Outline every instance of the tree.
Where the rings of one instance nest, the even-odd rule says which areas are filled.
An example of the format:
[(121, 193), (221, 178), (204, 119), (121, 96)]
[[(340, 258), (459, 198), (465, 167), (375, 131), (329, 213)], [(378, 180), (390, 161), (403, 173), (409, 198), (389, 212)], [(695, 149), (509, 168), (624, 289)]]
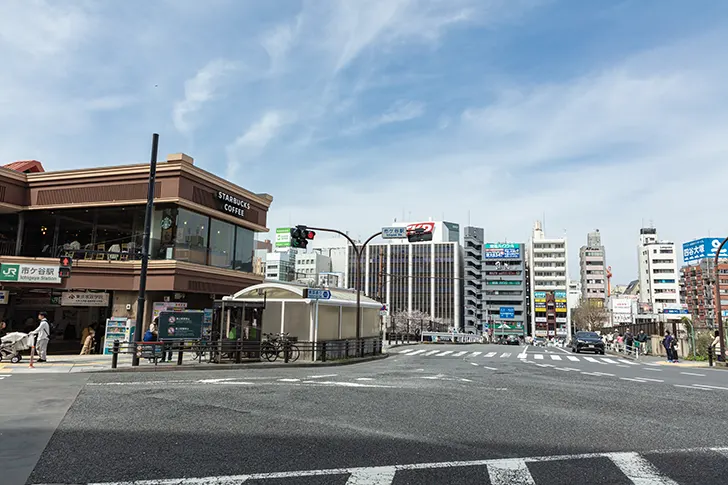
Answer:
[(578, 329), (592, 331), (600, 331), (608, 321), (608, 315), (606, 310), (603, 305), (599, 305), (599, 302), (593, 300), (581, 299), (579, 306), (573, 309), (571, 315), (572, 321)]
[(398, 333), (419, 333), (421, 327), (423, 331), (429, 331), (433, 328), (434, 324), (429, 315), (419, 310), (414, 310), (410, 312), (404, 311), (398, 311), (391, 316), (392, 321), (389, 328), (394, 327), (394, 331)]

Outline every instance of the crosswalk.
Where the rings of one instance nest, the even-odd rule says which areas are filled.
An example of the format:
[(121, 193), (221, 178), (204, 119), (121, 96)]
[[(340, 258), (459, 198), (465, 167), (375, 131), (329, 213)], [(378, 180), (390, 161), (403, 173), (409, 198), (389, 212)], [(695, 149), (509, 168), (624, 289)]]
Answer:
[[(439, 484), (446, 480), (450, 483), (465, 483), (481, 483), (493, 485), (537, 485), (554, 483), (554, 467), (558, 466), (558, 483), (587, 483), (591, 485), (633, 484), (638, 485), (677, 485), (691, 483), (723, 483), (728, 467), (728, 448), (721, 447), (676, 450), (662, 450), (643, 452), (603, 452), (569, 455), (543, 456), (421, 463), (391, 464), (376, 466), (254, 473), (229, 476), (217, 476), (147, 480), (142, 482), (152, 484), (198, 485), (202, 483), (241, 483), (317, 485), (321, 483), (338, 483), (348, 485), (392, 485), (396, 483)], [(94, 485), (130, 485), (142, 483), (141, 481), (128, 482), (114, 481)], [(685, 459), (690, 463), (700, 459), (701, 467), (684, 468)]]
[(6, 378), (11, 377), (11, 375), (9, 374), (0, 374), (0, 380), (2, 380)]
[(409, 348), (395, 351), (392, 353), (403, 356), (440, 357), (459, 357), (465, 359), (475, 358), (498, 359), (511, 359), (541, 361), (556, 361), (561, 363), (576, 362), (584, 362), (607, 365), (620, 365), (637, 366), (642, 364), (630, 360), (617, 357), (610, 357), (579, 355), (579, 356), (563, 354), (549, 353), (528, 353), (521, 350), (520, 352), (496, 351), (485, 352), (479, 351), (464, 351), (421, 349)]

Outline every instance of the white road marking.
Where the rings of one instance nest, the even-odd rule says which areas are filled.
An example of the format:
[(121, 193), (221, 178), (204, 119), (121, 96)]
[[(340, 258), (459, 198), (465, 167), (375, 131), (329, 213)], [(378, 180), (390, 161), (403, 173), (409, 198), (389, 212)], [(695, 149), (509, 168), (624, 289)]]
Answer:
[(474, 362), (471, 362), (471, 365), (476, 366), (478, 366), (478, 364)]
[(459, 357), (467, 353), (467, 351), (462, 351), (458, 352), (452, 355), (455, 357)]
[(339, 374), (327, 374), (323, 375), (316, 375), (308, 376), (307, 379), (315, 379), (324, 378), (335, 377)]
[(644, 381), (657, 382), (661, 383), (665, 381), (664, 380), (658, 379), (649, 378), (641, 377), (636, 377)]
[(619, 379), (623, 380), (635, 382), (645, 383), (646, 382), (642, 380), (637, 378), (632, 378), (622, 377)]
[(696, 387), (695, 387), (692, 385), (681, 385), (677, 384), (673, 386), (675, 387), (692, 389), (693, 390), (699, 390), (710, 391), (711, 389)]
[(695, 387), (702, 388), (720, 390), (728, 390), (728, 387), (713, 386), (709, 385), (697, 384), (692, 385)]
[(472, 352), (469, 356), (470, 357), (475, 357), (481, 354), (483, 352), (477, 351), (476, 352)]
[(542, 360), (544, 359), (544, 355), (542, 354), (534, 354), (534, 358), (537, 360)]
[(594, 372), (594, 374), (600, 375), (602, 376), (606, 376), (613, 377), (616, 375), (612, 374), (603, 372)]
[(490, 352), (486, 354), (485, 357), (492, 357), (496, 355), (496, 352)]
[(621, 364), (617, 364), (617, 367), (628, 368), (629, 368), (629, 366)]
[(411, 356), (419, 354), (426, 352), (426, 349), (419, 349), (421, 350), (417, 350), (407, 355)]
[(465, 378), (460, 378), (459, 380), (463, 382), (473, 382), (472, 380)]
[(636, 485), (678, 485), (676, 482), (662, 474), (654, 465), (637, 453), (612, 453), (606, 455), (626, 476), (630, 480)]
[(566, 350), (560, 347), (554, 347), (555, 349), (567, 354), (570, 353)]
[(347, 387), (375, 388), (391, 388), (395, 386), (382, 385), (372, 384), (368, 384), (349, 382), (323, 381), (305, 381), (302, 383), (310, 384), (314, 384), (334, 386)]
[(662, 372), (662, 369), (650, 368), (645, 368), (644, 370), (650, 371), (661, 372)]
[(414, 350), (416, 349), (405, 349), (398, 352), (398, 353), (402, 354), (406, 354), (413, 351)]
[(492, 367), (484, 366), (484, 368), (489, 370), (496, 371), (499, 369)]
[[(163, 479), (157, 479), (129, 482), (111, 482), (97, 483), (93, 485), (166, 485), (241, 484), (247, 481), (260, 481), (301, 477), (310, 477), (340, 475), (350, 475), (348, 484), (389, 485), (394, 481), (392, 471), (425, 470), (487, 466), (492, 484), (505, 484), (534, 485), (533, 477), (522, 473), (520, 477), (510, 473), (527, 468), (527, 464), (600, 458), (609, 458), (635, 485), (675, 485), (675, 482), (661, 474), (652, 464), (637, 453), (589, 453), (577, 455), (561, 455), (507, 459), (493, 459), (409, 464), (374, 467), (367, 467), (269, 472), (245, 475)], [(712, 447), (710, 448), (698, 448), (648, 451), (643, 454), (700, 453), (717, 453), (728, 456), (728, 447)], [(380, 481), (364, 481), (373, 479), (377, 476), (383, 477)], [(353, 476), (358, 480), (352, 481)], [(514, 480), (521, 478), (520, 482)]]
[(554, 365), (550, 364), (536, 364), (537, 366), (542, 367), (554, 367)]
[(500, 357), (502, 358), (506, 358), (511, 356), (513, 354), (504, 352)]
[(597, 372), (585, 372), (583, 371), (579, 373), (583, 375), (600, 376), (601, 376), (601, 374)]
[(579, 360), (580, 359), (574, 356), (569, 355), (569, 356), (566, 357), (569, 359), (569, 360), (578, 362)]
[(645, 365), (652, 366), (660, 366), (663, 364), (653, 363), (645, 363)]
[(554, 368), (557, 370), (565, 371), (569, 371), (571, 369), (559, 367)]
[(300, 379), (292, 378), (284, 378), (282, 379), (278, 379), (279, 382), (298, 382), (302, 381)]
[(395, 474), (397, 470), (396, 467), (390, 466), (384, 466), (386, 467), (362, 468), (351, 473), (345, 485), (390, 485), (393, 483)]
[(525, 359), (527, 358), (527, 354), (525, 352), (523, 353), (518, 354), (517, 358), (521, 359)]
[(452, 353), (455, 351), (445, 351), (435, 355), (438, 357), (446, 356), (447, 355)]
[(639, 366), (641, 364), (625, 359), (619, 359), (619, 361), (625, 364), (627, 364), (635, 366)]
[(435, 354), (441, 351), (438, 350), (433, 350), (429, 351), (422, 355), (426, 356), (430, 356)]
[(371, 381), (375, 380), (372, 378), (362, 377), (355, 380), (360, 381)]
[(567, 369), (571, 371), (575, 371), (580, 372), (580, 369), (576, 368), (566, 367), (563, 368), (566, 369)]
[(684, 375), (696, 376), (705, 377), (705, 374), (696, 373), (688, 372), (679, 372)]
[(610, 364), (614, 364), (618, 363), (611, 359), (602, 357), (601, 360), (605, 362), (612, 363)]
[(595, 363), (603, 364), (605, 363), (601, 362), (595, 358), (586, 356), (585, 355), (584, 359), (590, 362)]
[(491, 485), (535, 485), (535, 482), (527, 466), (525, 460), (516, 458), (514, 459), (504, 459), (487, 465)]
[(560, 356), (558, 355), (551, 355), (551, 359), (554, 360), (560, 360), (558, 361), (562, 360)]

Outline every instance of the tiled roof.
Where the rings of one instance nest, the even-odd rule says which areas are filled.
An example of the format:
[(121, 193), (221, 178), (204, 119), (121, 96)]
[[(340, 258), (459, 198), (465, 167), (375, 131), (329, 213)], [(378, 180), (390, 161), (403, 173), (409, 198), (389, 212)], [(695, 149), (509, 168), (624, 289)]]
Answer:
[(5, 168), (17, 171), (23, 173), (36, 173), (45, 172), (41, 162), (36, 160), (26, 160), (24, 161), (18, 161), (14, 162), (4, 165), (4, 169)]

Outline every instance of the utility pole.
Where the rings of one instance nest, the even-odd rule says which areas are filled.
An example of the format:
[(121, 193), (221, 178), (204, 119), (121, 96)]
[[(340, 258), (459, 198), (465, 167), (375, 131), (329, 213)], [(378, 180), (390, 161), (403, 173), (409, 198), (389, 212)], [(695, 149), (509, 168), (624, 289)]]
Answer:
[[(133, 340), (135, 344), (142, 340), (142, 328), (144, 320), (147, 272), (148, 268), (151, 225), (152, 220), (155, 190), (156, 169), (158, 152), (159, 134), (155, 133), (153, 135), (149, 174), (147, 201), (145, 216), (140, 277), (136, 313), (136, 323)], [(132, 366), (139, 366), (139, 359), (135, 345), (132, 360)]]
[(725, 238), (717, 249), (714, 261), (715, 287), (715, 301), (716, 315), (715, 315), (718, 326), (720, 342), (720, 357), (725, 364), (726, 351), (725, 348), (725, 338), (724, 327), (722, 319), (722, 311), (720, 289), (720, 284), (719, 261), (721, 251), (724, 245), (728, 242), (728, 238)]

